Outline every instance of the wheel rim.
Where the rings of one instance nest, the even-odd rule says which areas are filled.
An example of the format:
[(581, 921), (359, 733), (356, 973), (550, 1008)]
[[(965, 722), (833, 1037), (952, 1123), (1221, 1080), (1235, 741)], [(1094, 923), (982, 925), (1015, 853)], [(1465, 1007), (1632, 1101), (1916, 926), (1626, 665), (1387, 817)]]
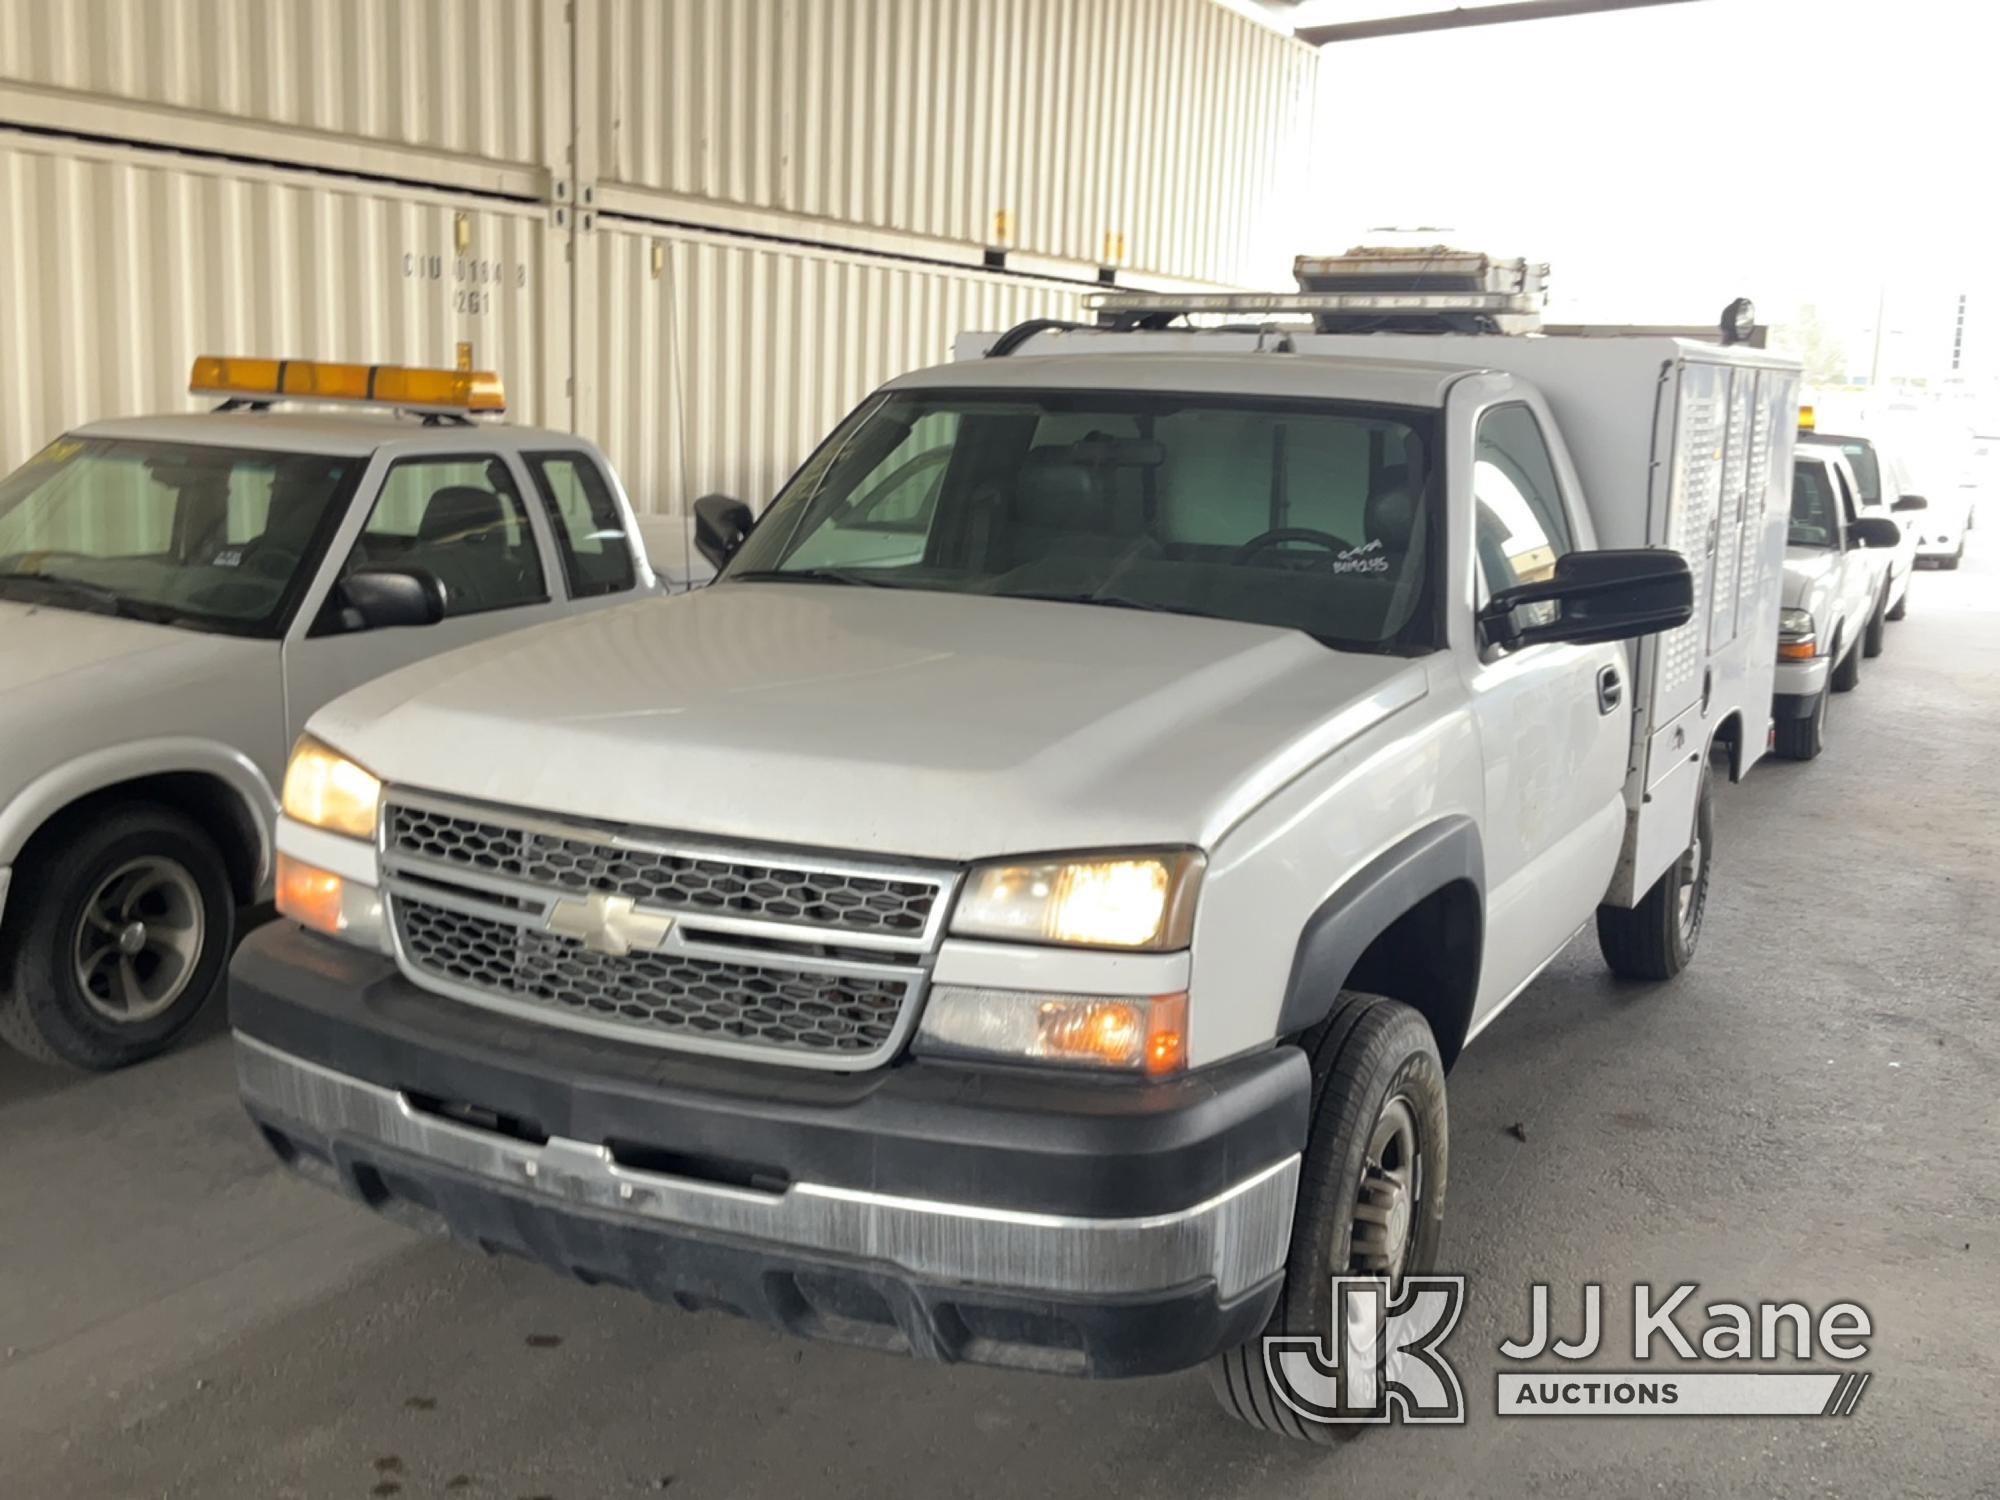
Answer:
[(1679, 865), (1679, 882), (1677, 894), (1679, 931), (1683, 947), (1691, 950), (1700, 925), (1705, 902), (1706, 870), (1708, 855), (1706, 844), (1706, 797), (1698, 800), (1690, 844)]
[(1415, 1241), (1423, 1190), (1423, 1160), (1416, 1113), (1407, 1097), (1397, 1093), (1386, 1100), (1368, 1139), (1349, 1234), (1348, 1271), (1385, 1277), (1394, 1292), (1407, 1268)]
[(147, 1021), (168, 1009), (187, 989), (202, 947), (205, 921), (199, 886), (185, 867), (161, 855), (130, 861), (102, 879), (86, 901), (73, 944), (73, 967), (78, 988), (92, 1011), (120, 1026)]
[(1685, 934), (1695, 913), (1702, 866), (1705, 850), (1698, 826), (1682, 862), (1678, 900), (1680, 925)]

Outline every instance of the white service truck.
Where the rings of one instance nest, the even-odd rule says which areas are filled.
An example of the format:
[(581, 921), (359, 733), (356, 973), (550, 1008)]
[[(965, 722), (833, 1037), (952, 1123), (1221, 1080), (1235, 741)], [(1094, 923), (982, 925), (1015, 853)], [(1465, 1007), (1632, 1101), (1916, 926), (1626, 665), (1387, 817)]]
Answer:
[(0, 683), (10, 692), (0, 734), (0, 1039), (39, 1059), (95, 1070), (128, 1064), (167, 1048), (223, 983), (240, 908), (271, 895), (278, 782), (289, 748), (316, 707), (363, 681), (437, 652), (656, 590), (620, 481), (593, 445), (572, 435), (482, 420), (505, 409), (498, 378), (479, 372), (202, 356), (194, 362), (190, 391), (221, 399), (217, 411), (97, 421), (60, 436), (0, 483)]
[[(965, 339), (959, 361), (892, 380), (843, 422), (760, 517), (716, 496), (696, 507), (715, 584), (466, 650), (379, 680), (314, 714), (288, 774), (279, 852), (314, 899), (244, 944), (231, 973), (240, 1085), (248, 1110), (284, 1162), (386, 1214), (691, 1308), (726, 1308), (805, 1334), (944, 1359), (1114, 1377), (1208, 1364), (1223, 1404), (1248, 1423), (1310, 1439), (1329, 1431), (1273, 1398), (1259, 1336), (1327, 1333), (1334, 1275), (1407, 1276), (1435, 1265), (1449, 1183), (1445, 1070), (1583, 927), (1621, 975), (1667, 981), (1693, 957), (1712, 877), (1711, 773), (1741, 776), (1767, 744), (1798, 370), (1757, 350), (1673, 340), (1339, 331), (1358, 322), (1482, 327), (1531, 300), (1502, 290), (1387, 298), (1364, 290), (1275, 299), (1105, 299), (1098, 329), (1033, 326)], [(1253, 320), (1232, 332), (1151, 327), (1183, 313)]]

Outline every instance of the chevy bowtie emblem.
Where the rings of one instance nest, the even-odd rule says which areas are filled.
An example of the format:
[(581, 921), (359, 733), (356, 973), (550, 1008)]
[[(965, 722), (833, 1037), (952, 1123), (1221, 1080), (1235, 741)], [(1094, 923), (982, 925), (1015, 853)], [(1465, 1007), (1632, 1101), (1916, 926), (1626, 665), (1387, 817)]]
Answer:
[(581, 941), (590, 950), (613, 956), (623, 956), (635, 950), (652, 951), (659, 948), (674, 926), (674, 917), (636, 910), (634, 901), (628, 897), (597, 892), (586, 898), (562, 898), (551, 908), (546, 923), (548, 931)]

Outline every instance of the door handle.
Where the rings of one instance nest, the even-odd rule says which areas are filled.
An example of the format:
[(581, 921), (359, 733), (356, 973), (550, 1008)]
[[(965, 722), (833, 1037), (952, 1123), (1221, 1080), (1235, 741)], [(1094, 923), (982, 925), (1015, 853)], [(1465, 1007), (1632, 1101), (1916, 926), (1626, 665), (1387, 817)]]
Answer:
[(1617, 708), (1622, 699), (1622, 683), (1616, 666), (1606, 666), (1599, 669), (1596, 681), (1598, 706), (1601, 714), (1609, 714)]

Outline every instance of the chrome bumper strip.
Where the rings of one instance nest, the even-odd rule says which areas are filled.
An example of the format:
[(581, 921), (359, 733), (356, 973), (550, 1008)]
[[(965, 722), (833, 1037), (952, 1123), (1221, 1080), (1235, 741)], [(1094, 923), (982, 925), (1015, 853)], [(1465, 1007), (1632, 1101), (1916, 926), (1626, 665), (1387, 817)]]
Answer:
[(1227, 1301), (1280, 1271), (1287, 1255), (1300, 1158), (1288, 1156), (1187, 1210), (1138, 1218), (1089, 1218), (1022, 1212), (801, 1183), (774, 1194), (622, 1167), (603, 1146), (554, 1136), (542, 1145), (456, 1123), (414, 1108), (405, 1095), (310, 1063), (238, 1033), (235, 1046), (240, 1088), (253, 1113), (333, 1142), (375, 1145), (428, 1160), (501, 1187), (661, 1226), (736, 1235), (805, 1252), (890, 1262), (917, 1279), (966, 1282), (993, 1288), (1072, 1295), (1117, 1295), (1166, 1290), (1211, 1278)]

